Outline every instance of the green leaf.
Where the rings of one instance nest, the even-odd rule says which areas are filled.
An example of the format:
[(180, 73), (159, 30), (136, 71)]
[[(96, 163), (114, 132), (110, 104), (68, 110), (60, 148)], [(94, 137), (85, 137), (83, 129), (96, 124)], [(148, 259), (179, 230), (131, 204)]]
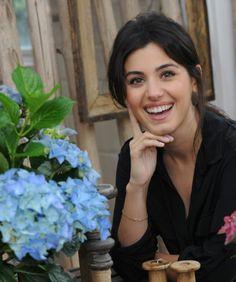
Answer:
[(6, 264), (2, 264), (0, 268), (0, 281), (3, 282), (17, 282), (12, 266)]
[(64, 119), (71, 111), (74, 103), (73, 101), (65, 97), (61, 96), (62, 97), (57, 97), (49, 101), (45, 102), (45, 104), (31, 117), (31, 121), (33, 126), (33, 128), (37, 129), (50, 128), (54, 127), (60, 124)]
[(36, 274), (28, 273), (21, 273), (20, 276), (22, 280), (22, 281), (27, 282), (50, 282), (50, 280), (47, 274), (42, 274), (34, 273)]
[(16, 153), (16, 157), (36, 157), (45, 155), (45, 146), (43, 144), (35, 142), (31, 142), (27, 144), (24, 151), (20, 153)]
[(24, 282), (50, 282), (48, 275), (48, 274), (45, 270), (45, 269), (39, 266), (40, 262), (34, 261), (31, 259), (27, 261), (27, 258), (26, 260), (19, 264), (15, 267), (15, 272), (18, 273)]
[(10, 127), (10, 126), (8, 127), (3, 129), (2, 131), (3, 133), (5, 138), (4, 139), (6, 146), (10, 155), (15, 154), (15, 152), (18, 142), (18, 137), (14, 127)]
[(13, 71), (12, 76), (12, 78), (15, 84), (17, 89), (22, 95), (24, 99), (26, 104), (28, 107), (31, 114), (34, 114), (45, 102), (59, 87), (59, 85), (56, 85), (48, 94), (44, 93), (43, 84), (43, 83), (39, 75), (33, 70), (32, 69), (21, 66), (17, 66), (17, 68)]
[(14, 70), (12, 74), (12, 78), (15, 84), (17, 89), (22, 95), (26, 100), (30, 98), (30, 94), (31, 95), (37, 91), (39, 91), (43, 92), (43, 83), (40, 77), (36, 72), (29, 68), (28, 68), (18, 65), (16, 69)]
[(19, 105), (14, 101), (8, 97), (6, 96), (2, 93), (0, 93), (0, 100), (2, 103), (12, 122), (16, 125), (18, 125), (20, 116), (20, 112)]
[(0, 152), (0, 173), (4, 173), (5, 171), (9, 169), (9, 164), (7, 160), (4, 155)]
[(40, 165), (37, 169), (37, 171), (41, 174), (45, 175), (46, 177), (50, 177), (53, 173), (53, 168), (51, 163), (49, 162), (51, 161), (46, 161), (41, 164)]
[(13, 124), (9, 115), (6, 110), (2, 109), (0, 109), (0, 128), (8, 127), (9, 125), (13, 125)]
[(27, 99), (27, 104), (28, 104), (31, 115), (32, 115), (40, 109), (40, 108), (53, 93), (58, 90), (59, 86), (60, 85), (56, 85), (50, 92), (46, 94), (40, 90), (35, 92), (30, 96)]
[(61, 266), (51, 264), (48, 268), (48, 274), (51, 282), (73, 282), (73, 280), (71, 276), (67, 273), (65, 272)]
[(8, 157), (9, 159), (9, 153), (6, 142), (6, 132), (5, 134), (6, 128), (0, 128), (0, 151), (9, 161)]
[(79, 250), (81, 243), (80, 238), (78, 236), (74, 236), (71, 242), (66, 242), (63, 247), (62, 252), (67, 256), (72, 256)]

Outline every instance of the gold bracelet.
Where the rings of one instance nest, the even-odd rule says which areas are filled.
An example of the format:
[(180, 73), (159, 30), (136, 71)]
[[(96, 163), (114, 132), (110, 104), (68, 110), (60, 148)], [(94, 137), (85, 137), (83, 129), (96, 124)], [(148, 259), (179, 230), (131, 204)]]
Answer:
[(140, 222), (144, 221), (148, 219), (148, 216), (144, 218), (140, 219), (141, 218), (134, 218), (130, 217), (124, 213), (124, 210), (122, 210), (122, 215), (126, 218), (132, 221), (136, 222)]

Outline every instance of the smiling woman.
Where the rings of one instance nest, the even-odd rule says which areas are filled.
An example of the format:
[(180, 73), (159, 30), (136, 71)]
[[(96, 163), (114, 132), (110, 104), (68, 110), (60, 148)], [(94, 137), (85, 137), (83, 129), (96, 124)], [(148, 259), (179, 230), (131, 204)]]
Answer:
[[(137, 50), (127, 57), (125, 64), (125, 69), (127, 98), (126, 99), (135, 116), (145, 129), (157, 135), (174, 134), (180, 125), (183, 127), (187, 125), (185, 121), (189, 120), (190, 116), (195, 114), (194, 108), (191, 101), (192, 92), (196, 92), (197, 90), (196, 80), (191, 78), (185, 68), (168, 57), (164, 51), (157, 44), (149, 43), (144, 47)], [(189, 118), (185, 115), (190, 115)], [(194, 127), (196, 129), (196, 123)]]
[[(171, 262), (179, 260), (195, 260), (201, 262), (201, 267), (196, 274), (198, 282), (229, 282), (236, 277), (236, 260), (229, 259), (236, 250), (236, 245), (224, 245), (224, 236), (217, 233), (223, 222), (223, 217), (236, 209), (234, 198), (236, 194), (234, 185), (235, 181), (236, 151), (236, 123), (222, 115), (219, 110), (205, 103), (203, 93), (203, 76), (199, 58), (192, 40), (182, 26), (163, 15), (154, 13), (144, 13), (125, 24), (118, 33), (113, 46), (108, 68), (109, 88), (114, 99), (128, 109), (134, 137), (124, 144), (121, 150), (117, 167), (116, 184), (118, 191), (115, 205), (112, 234), (116, 241), (112, 254), (115, 269), (125, 281), (134, 282), (143, 281), (146, 273), (142, 269), (142, 262), (155, 258), (162, 258)], [(159, 251), (156, 239), (158, 235), (162, 237), (168, 251), (164, 253)], [(172, 272), (168, 277), (172, 279)]]

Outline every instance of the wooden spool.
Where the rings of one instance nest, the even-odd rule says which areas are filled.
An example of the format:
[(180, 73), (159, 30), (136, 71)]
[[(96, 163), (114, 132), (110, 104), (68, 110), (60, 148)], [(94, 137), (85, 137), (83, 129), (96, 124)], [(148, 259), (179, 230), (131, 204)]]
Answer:
[(166, 269), (169, 267), (170, 263), (166, 260), (162, 259), (158, 259), (156, 260), (151, 260), (147, 261), (142, 264), (143, 269), (147, 270), (149, 272), (148, 274), (149, 278), (149, 282), (167, 282), (167, 280)]
[(170, 267), (176, 274), (177, 272), (177, 282), (196, 282), (195, 275), (195, 271), (199, 269), (200, 267), (200, 263), (196, 261), (192, 260), (184, 260), (182, 261), (177, 261), (171, 264)]

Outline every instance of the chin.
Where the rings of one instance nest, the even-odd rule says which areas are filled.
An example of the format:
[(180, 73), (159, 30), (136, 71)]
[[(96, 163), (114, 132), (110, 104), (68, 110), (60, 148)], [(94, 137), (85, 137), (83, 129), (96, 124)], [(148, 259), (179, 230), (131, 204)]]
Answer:
[(161, 136), (170, 135), (173, 131), (168, 128), (162, 128), (164, 129), (157, 128), (159, 129), (155, 128), (147, 128), (147, 132), (148, 131), (154, 135), (159, 136)]

